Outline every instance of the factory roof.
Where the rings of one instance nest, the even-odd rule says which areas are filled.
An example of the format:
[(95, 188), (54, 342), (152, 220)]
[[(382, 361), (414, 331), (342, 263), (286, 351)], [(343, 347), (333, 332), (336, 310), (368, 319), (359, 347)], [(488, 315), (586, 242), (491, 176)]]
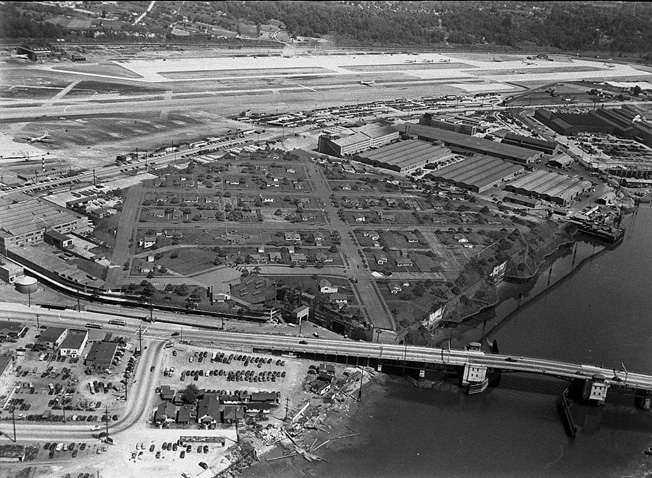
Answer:
[(0, 232), (4, 232), (5, 236), (19, 236), (24, 234), (38, 231), (47, 228), (74, 221), (78, 218), (78, 216), (44, 201), (37, 199), (32, 199), (21, 202), (0, 206)]
[(531, 145), (537, 147), (541, 147), (545, 148), (554, 149), (558, 145), (554, 142), (530, 137), (516, 134), (512, 133), (505, 133), (504, 139), (512, 141), (519, 142), (525, 145)]
[(551, 198), (555, 197), (560, 198), (566, 201), (571, 198), (576, 194), (590, 187), (591, 183), (587, 181), (581, 181), (565, 175), (547, 172), (542, 170), (537, 171), (517, 179), (508, 185), (508, 189), (517, 192), (535, 193), (540, 196), (546, 198)]
[(521, 161), (527, 161), (532, 159), (539, 154), (528, 149), (496, 142), (446, 130), (410, 123), (406, 123), (396, 127), (399, 131), (407, 134), (414, 135), (431, 140), (441, 141), (446, 144), (456, 145), (485, 154), (493, 156), (505, 157)]
[(360, 154), (359, 156), (369, 160), (387, 164), (401, 168), (405, 168), (415, 164), (433, 162), (451, 153), (449, 149), (440, 146), (436, 146), (424, 141), (416, 140), (408, 140), (402, 141)]
[(349, 136), (338, 138), (331, 141), (340, 146), (346, 146), (368, 140), (371, 138), (378, 138), (395, 133), (396, 131), (392, 126), (382, 126), (371, 124), (354, 130), (355, 134)]
[(516, 173), (523, 170), (522, 166), (517, 165), (495, 158), (483, 155), (477, 155), (435, 171), (430, 175), (435, 179), (439, 178), (443, 180), (453, 182), (461, 186), (466, 187), (474, 186), (481, 189), (506, 177), (510, 177)]

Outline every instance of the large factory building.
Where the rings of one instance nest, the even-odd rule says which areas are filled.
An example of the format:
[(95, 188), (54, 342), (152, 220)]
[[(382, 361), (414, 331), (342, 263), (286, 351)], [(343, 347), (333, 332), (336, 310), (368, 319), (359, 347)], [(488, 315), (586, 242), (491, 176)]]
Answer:
[(355, 134), (346, 136), (342, 133), (329, 134), (325, 134), (319, 137), (318, 144), (318, 152), (340, 157), (351, 156), (357, 153), (388, 144), (398, 139), (400, 134), (393, 127), (370, 124), (351, 131)]
[(449, 149), (442, 146), (434, 145), (428, 142), (417, 140), (407, 140), (384, 146), (378, 149), (359, 154), (354, 158), (362, 162), (373, 166), (395, 171), (401, 173), (408, 173), (415, 170), (423, 168), (428, 164), (436, 163), (452, 153)]
[(442, 143), (448, 147), (454, 152), (465, 153), (477, 153), (508, 160), (521, 164), (529, 164), (535, 162), (542, 154), (541, 152), (507, 144), (504, 144), (459, 133), (412, 123), (406, 123), (395, 127), (402, 133), (407, 136), (416, 138), (427, 141), (434, 141)]
[(524, 170), (524, 167), (513, 163), (483, 155), (477, 155), (429, 173), (426, 177), (435, 181), (440, 181), (452, 184), (478, 193), (482, 193), (494, 187), (498, 187), (501, 182), (511, 179)]
[(542, 199), (561, 205), (565, 205), (579, 195), (592, 187), (590, 181), (581, 181), (562, 174), (552, 173), (540, 170), (534, 172), (521, 177), (506, 186), (505, 190), (519, 194)]
[(87, 217), (76, 214), (39, 199), (28, 199), (20, 202), (0, 206), (0, 253), (6, 254), (8, 247), (30, 243), (43, 242), (46, 230), (64, 234), (71, 232), (86, 230), (89, 226)]

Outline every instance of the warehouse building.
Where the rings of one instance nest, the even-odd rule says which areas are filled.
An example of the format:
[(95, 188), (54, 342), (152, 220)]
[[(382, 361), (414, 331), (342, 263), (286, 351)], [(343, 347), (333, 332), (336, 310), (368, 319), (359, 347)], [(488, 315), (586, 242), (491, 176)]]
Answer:
[(319, 152), (339, 157), (350, 156), (369, 149), (379, 147), (391, 143), (399, 138), (399, 134), (392, 126), (383, 126), (372, 124), (360, 128), (354, 129), (354, 135), (344, 136), (338, 133), (319, 136), (318, 147)]
[(565, 205), (582, 193), (591, 188), (592, 184), (588, 181), (581, 181), (562, 174), (551, 173), (541, 170), (537, 171), (519, 178), (506, 186), (504, 190), (515, 193), (541, 199), (561, 205)]
[(477, 155), (430, 173), (426, 177), (435, 181), (439, 181), (449, 183), (475, 192), (482, 193), (494, 187), (498, 187), (501, 182), (509, 180), (524, 170), (523, 166), (518, 165), (495, 158), (482, 155)]
[(434, 118), (432, 113), (426, 113), (419, 119), (419, 124), (422, 125), (446, 130), (468, 135), (472, 135), (477, 133), (481, 123), (477, 120), (455, 116), (440, 119)]
[(102, 342), (94, 342), (85, 360), (84, 364), (93, 368), (103, 370), (110, 369), (118, 347), (118, 343), (116, 342), (100, 341)]
[(459, 153), (475, 153), (482, 154), (512, 161), (521, 164), (529, 164), (535, 162), (542, 154), (541, 152), (516, 146), (496, 142), (446, 130), (410, 123), (406, 123), (396, 127), (399, 131), (407, 136), (412, 137), (427, 141), (434, 141), (442, 143), (448, 147), (454, 152)]
[(373, 166), (391, 170), (401, 173), (408, 173), (417, 169), (423, 168), (428, 164), (436, 163), (452, 153), (449, 149), (442, 146), (434, 145), (428, 142), (417, 140), (407, 140), (388, 145), (375, 150), (359, 154), (354, 159)]
[(39, 61), (48, 59), (52, 53), (51, 49), (43, 46), (22, 45), (16, 48), (16, 54), (21, 55), (26, 55), (32, 61)]
[(557, 143), (536, 138), (529, 137), (512, 133), (507, 133), (502, 140), (501, 143), (517, 146), (542, 152), (542, 153), (552, 155), (555, 151), (557, 147)]
[(5, 254), (10, 246), (22, 246), (28, 243), (42, 242), (46, 230), (65, 234), (71, 232), (86, 230), (89, 226), (87, 217), (72, 213), (40, 199), (29, 199), (19, 202), (0, 206), (0, 253)]
[(569, 136), (584, 132), (591, 133), (612, 133), (614, 129), (590, 113), (570, 113), (558, 111), (552, 111), (545, 109), (536, 109), (534, 118), (557, 133), (562, 135)]
[(79, 329), (70, 329), (67, 335), (59, 347), (59, 352), (60, 356), (73, 357), (79, 357), (86, 345), (88, 340), (88, 331)]
[(626, 105), (621, 108), (615, 109), (608, 109), (602, 108), (586, 113), (570, 113), (540, 109), (535, 110), (535, 119), (560, 134), (568, 136), (580, 133), (605, 133), (628, 138), (634, 138), (647, 146), (652, 148), (652, 125), (642, 119), (641, 114), (634, 107)]
[(36, 344), (38, 347), (46, 349), (55, 349), (59, 348), (67, 336), (68, 332), (67, 328), (58, 327), (54, 327), (50, 326), (45, 329), (37, 339)]

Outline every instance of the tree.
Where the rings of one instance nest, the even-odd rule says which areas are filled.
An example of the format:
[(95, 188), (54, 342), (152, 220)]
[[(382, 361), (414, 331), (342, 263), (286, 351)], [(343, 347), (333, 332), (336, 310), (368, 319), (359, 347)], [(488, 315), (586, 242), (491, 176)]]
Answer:
[(189, 384), (184, 390), (181, 397), (184, 402), (188, 404), (192, 404), (193, 403), (197, 400), (198, 388), (197, 386), (193, 384)]

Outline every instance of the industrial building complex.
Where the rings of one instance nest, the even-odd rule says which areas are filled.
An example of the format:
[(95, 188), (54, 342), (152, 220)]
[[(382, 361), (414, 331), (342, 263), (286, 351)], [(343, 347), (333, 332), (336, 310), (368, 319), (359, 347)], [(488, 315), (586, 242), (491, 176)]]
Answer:
[(505, 190), (519, 194), (543, 199), (560, 205), (564, 205), (574, 199), (580, 194), (591, 188), (591, 183), (587, 181), (582, 181), (562, 174), (552, 173), (541, 170), (536, 171), (517, 179), (511, 183), (505, 186)]
[(341, 130), (320, 136), (319, 141), (319, 152), (341, 157), (348, 156), (376, 147), (382, 146), (398, 139), (400, 133), (390, 126), (382, 126), (371, 124), (354, 130)]
[(652, 125), (641, 119), (641, 115), (634, 107), (628, 106), (616, 109), (598, 109), (585, 113), (571, 113), (540, 108), (535, 111), (535, 119), (559, 134), (568, 136), (580, 133), (606, 133), (628, 138), (636, 138), (648, 147), (652, 147)]
[(498, 143), (490, 140), (478, 138), (464, 134), (412, 123), (406, 123), (396, 127), (404, 136), (413, 137), (423, 140), (442, 143), (448, 147), (454, 152), (461, 153), (479, 153), (515, 162), (521, 164), (529, 164), (534, 162), (543, 154), (538, 151), (508, 144)]
[(417, 140), (408, 140), (399, 142), (379, 148), (379, 149), (356, 155), (355, 159), (368, 164), (402, 173), (408, 173), (417, 169), (424, 168), (426, 165), (436, 163), (452, 153), (447, 147), (434, 145), (428, 142)]
[(78, 231), (82, 231), (88, 228), (88, 218), (59, 207), (40, 199), (29, 199), (0, 206), (0, 253), (6, 254), (9, 247), (29, 243), (43, 242), (46, 231), (52, 230), (62, 234)]
[(495, 158), (482, 155), (476, 155), (428, 174), (429, 178), (436, 181), (440, 181), (453, 184), (460, 187), (476, 192), (482, 193), (493, 187), (498, 187), (501, 182), (511, 179), (524, 170), (523, 166), (518, 165)]

